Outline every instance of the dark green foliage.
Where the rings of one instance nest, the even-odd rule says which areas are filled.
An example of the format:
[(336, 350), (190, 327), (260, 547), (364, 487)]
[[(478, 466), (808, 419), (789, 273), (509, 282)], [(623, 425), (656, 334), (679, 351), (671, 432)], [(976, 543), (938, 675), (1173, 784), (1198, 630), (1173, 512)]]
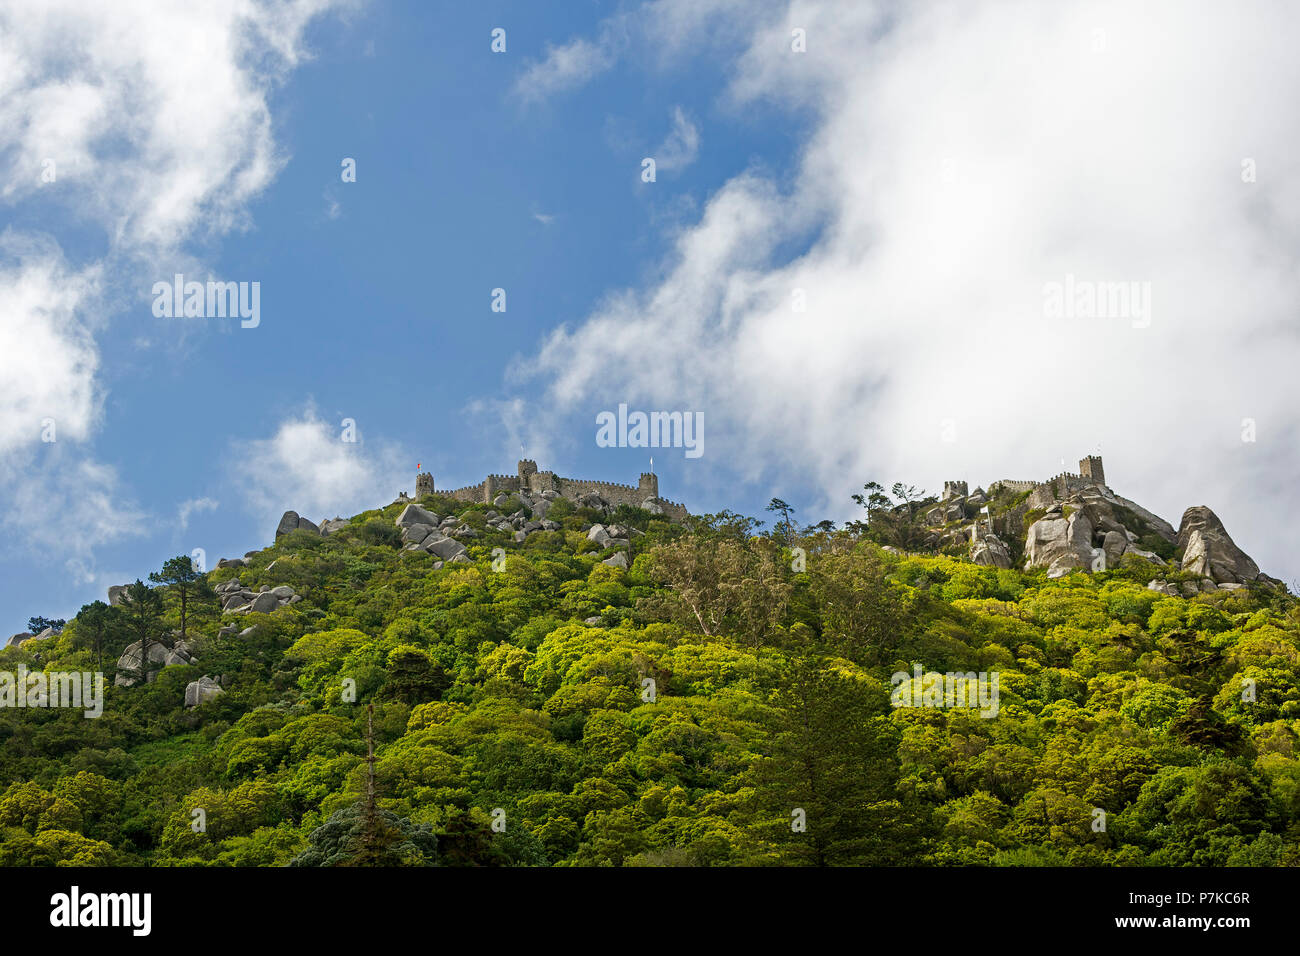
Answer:
[(364, 806), (359, 803), (334, 812), (327, 822), (309, 835), (309, 847), (287, 864), (297, 867), (349, 866), (438, 866), (438, 839), (429, 825), (418, 825), (387, 811), (379, 811), (380, 825), (368, 834)]
[[(827, 521), (800, 531), (786, 509), (769, 536), (754, 519), (725, 510), (678, 526), (634, 508), (598, 516), (557, 500), (546, 516), (562, 526), (519, 543), (483, 523), (490, 506), (430, 496), (424, 505), (482, 530), (468, 541), (470, 561), (433, 570), (430, 557), (403, 550), (394, 524), (401, 502), (363, 514), (329, 537), (294, 531), (241, 566), (195, 576), (180, 560), (128, 589), (121, 608), (94, 602), (38, 647), (0, 649), (0, 669), (105, 670), (109, 685), (101, 719), (64, 709), (0, 709), (0, 865), (694, 865), (1300, 865), (1300, 610), (1285, 590), (1255, 588), (1173, 597), (1147, 589), (1149, 566), (1047, 579), (1044, 572), (974, 566), (956, 557), (885, 552), (876, 542), (915, 541), (929, 498), (911, 488), (864, 488), (867, 522), (838, 531)], [(918, 665), (926, 672), (997, 673), (1000, 709), (891, 706), (891, 690)], [(113, 687), (114, 663), (131, 640), (167, 643), (184, 627), (199, 664), (161, 668), (149, 683)], [(196, 594), (235, 577), (252, 590), (289, 583), (304, 600), (269, 614), (219, 615)], [(605, 567), (585, 523), (612, 519), (635, 529), (629, 570)], [(220, 673), (226, 692), (198, 708), (182, 707), (187, 682)], [(252, 632), (217, 637), (223, 622)], [(194, 810), (205, 810), (207, 829), (192, 829)], [(1107, 813), (1106, 830), (1093, 830), (1094, 811)]]

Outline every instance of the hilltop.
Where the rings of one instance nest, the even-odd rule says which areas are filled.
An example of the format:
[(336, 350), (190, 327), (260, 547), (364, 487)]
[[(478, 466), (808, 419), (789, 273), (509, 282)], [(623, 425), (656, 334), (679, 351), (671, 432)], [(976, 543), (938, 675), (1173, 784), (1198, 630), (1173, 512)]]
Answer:
[[(535, 486), (529, 483), (456, 497), (424, 485), (380, 508), (316, 523), (287, 511), (271, 544), (204, 573), (170, 561), (153, 588), (140, 581), (85, 609), (62, 629), (0, 650), (0, 671), (40, 671), (51, 693), (60, 672), (102, 670), (108, 679), (99, 720), (67, 708), (0, 709), (0, 864), (297, 865), (385, 862), (413, 865), (779, 865), (878, 864), (1267, 865), (1300, 863), (1300, 611), (1294, 598), (1262, 574), (1242, 583), (1210, 517), (1197, 511), (1177, 532), (1091, 478), (1047, 502), (1044, 483), (969, 493), (953, 482), (941, 500), (865, 488), (866, 522), (800, 526), (781, 501), (771, 530), (740, 514), (689, 515)], [(1052, 551), (1061, 522), (1072, 559)], [(988, 556), (996, 536), (1010, 560)], [(371, 801), (367, 747), (375, 748)]]
[[(888, 511), (886, 525), (911, 524), (908, 543), (925, 550), (966, 555), (976, 564), (998, 567), (1045, 568), (1052, 579), (1076, 570), (1090, 573), (1137, 563), (1197, 576), (1196, 590), (1233, 590), (1253, 584), (1279, 585), (1277, 580), (1262, 573), (1256, 563), (1235, 544), (1216, 514), (1204, 505), (1186, 509), (1178, 528), (1135, 502), (1117, 494), (1107, 485), (1101, 456), (1082, 458), (1079, 473), (1062, 473), (1043, 481), (999, 480), (968, 494), (966, 481), (947, 481), (941, 497), (924, 497), (898, 484), (894, 490), (904, 500), (895, 503), (876, 485), (874, 499), (863, 499), (869, 510)], [(1168, 588), (1168, 581), (1152, 578), (1152, 589)]]

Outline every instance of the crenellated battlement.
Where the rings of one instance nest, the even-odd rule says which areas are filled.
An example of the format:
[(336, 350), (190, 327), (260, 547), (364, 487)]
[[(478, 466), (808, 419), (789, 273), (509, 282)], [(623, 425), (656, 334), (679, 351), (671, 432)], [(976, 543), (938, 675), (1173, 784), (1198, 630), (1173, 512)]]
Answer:
[[(641, 507), (650, 498), (673, 520), (684, 520), (688, 515), (687, 509), (679, 503), (659, 499), (658, 477), (652, 472), (641, 473), (636, 485), (589, 479), (562, 478), (549, 471), (540, 471), (535, 461), (524, 459), (519, 461), (515, 475), (491, 474), (479, 483), (438, 493), (455, 500), (476, 503), (490, 503), (501, 493), (538, 495), (549, 490), (569, 499), (595, 493), (611, 505), (626, 505)], [(422, 473), (417, 476), (417, 496), (433, 493), (433, 479), (431, 474)]]
[(1058, 498), (1088, 487), (1105, 486), (1103, 464), (1100, 456), (1088, 456), (1080, 460), (1080, 469), (1079, 473), (1061, 472), (1045, 480), (1016, 480), (1004, 479), (993, 482), (988, 488), (991, 495), (1002, 489), (1009, 490), (1015, 493), (1031, 492), (1028, 503), (1031, 508), (1046, 507)]

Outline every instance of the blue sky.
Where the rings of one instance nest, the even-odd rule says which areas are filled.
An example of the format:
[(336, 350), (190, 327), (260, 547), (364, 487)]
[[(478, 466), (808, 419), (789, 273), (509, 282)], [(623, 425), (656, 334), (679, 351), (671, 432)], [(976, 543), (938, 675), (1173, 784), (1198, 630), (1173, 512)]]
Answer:
[[(0, 59), (9, 133), (0, 132), (0, 321), (6, 325), (0, 449), (5, 541), (0, 557), (0, 628), (18, 631), (30, 615), (60, 616), (196, 547), (214, 561), (269, 544), (279, 512), (292, 508), (315, 520), (390, 502), (422, 461), (444, 488), (513, 470), (519, 447), (558, 473), (633, 483), (649, 452), (596, 447), (594, 415), (619, 406), (704, 412), (706, 454), (654, 453), (662, 494), (700, 512), (729, 508), (756, 514), (773, 494), (795, 503), (805, 521), (850, 516), (849, 494), (869, 478), (938, 487), (945, 478), (1047, 477), (1101, 446), (1112, 486), (1177, 524), (1183, 507), (1208, 503), (1265, 570), (1288, 578), (1300, 568), (1270, 520), (1296, 474), (1294, 252), (1297, 235), (1296, 69), (1276, 30), (1214, 12), (1088, 4), (1022, 18), (984, 4), (904, 8), (780, 2), (249, 4), (192, 11), (126, 3), (106, 9), (59, 0), (44, 19), (18, 10), (0, 12), (17, 45)], [(261, 283), (261, 323), (154, 317), (150, 289), (174, 275)], [(1064, 276), (1151, 283), (1154, 321), (1044, 319), (1042, 287)], [(1201, 67), (1209, 42), (1229, 91)], [(657, 157), (657, 181), (641, 182), (642, 158)], [(1247, 156), (1263, 171), (1249, 184), (1238, 173)], [(359, 443), (340, 441), (345, 418), (355, 420)], [(506, 29), (506, 52), (491, 52), (492, 29)], [(506, 289), (507, 311), (490, 310), (492, 289)], [(356, 182), (341, 181), (341, 161), (356, 159)], [(57, 440), (39, 441), (45, 418), (55, 419)], [(41, 182), (42, 162), (53, 158), (58, 178)]]

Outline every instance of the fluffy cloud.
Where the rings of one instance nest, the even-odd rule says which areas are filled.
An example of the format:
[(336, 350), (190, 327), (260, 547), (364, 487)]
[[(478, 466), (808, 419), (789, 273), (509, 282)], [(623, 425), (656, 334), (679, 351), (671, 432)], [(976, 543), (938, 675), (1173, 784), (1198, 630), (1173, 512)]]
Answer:
[(557, 93), (576, 88), (608, 69), (614, 63), (614, 54), (609, 41), (595, 42), (580, 38), (565, 44), (548, 47), (545, 55), (540, 61), (530, 64), (516, 82), (515, 92), (526, 103), (546, 98)]
[(72, 271), (52, 243), (24, 240), (7, 230), (0, 238), (0, 462), (24, 450), (29, 452), (42, 441), (85, 440), (99, 417), (100, 404), (93, 380), (100, 360), (85, 313), (98, 285), (98, 269)]
[(193, 515), (215, 510), (220, 506), (218, 501), (208, 497), (200, 497), (183, 501), (177, 509), (177, 531), (183, 534), (188, 528), (190, 519)]
[(655, 158), (658, 169), (673, 171), (682, 169), (694, 162), (698, 155), (700, 144), (700, 136), (697, 126), (690, 120), (680, 106), (674, 108), (672, 116), (672, 127), (667, 137), (651, 155)]
[[(7, 201), (38, 192), (100, 222), (117, 250), (166, 252), (197, 230), (217, 235), (244, 224), (246, 204), (269, 183), (284, 161), (274, 142), (267, 99), (271, 86), (302, 59), (301, 37), (308, 20), (333, 4), (325, 0), (155, 3), (150, 0), (123, 0), (109, 4), (68, 0), (51, 0), (38, 4), (7, 4), (0, 8), (0, 167)], [(55, 182), (43, 181), (46, 159), (54, 161)]]
[[(114, 470), (93, 460), (84, 449), (64, 452), (64, 444), (92, 442), (103, 406), (96, 338), (124, 297), (135, 299), (158, 275), (187, 270), (192, 261), (181, 249), (187, 241), (220, 235), (245, 224), (247, 203), (267, 186), (286, 158), (276, 148), (267, 103), (270, 90), (303, 56), (301, 41), (306, 23), (330, 5), (328, 0), (185, 2), (48, 0), (38, 4), (0, 3), (0, 199), (14, 207), (32, 206), (44, 221), (99, 229), (106, 238), (102, 257), (74, 266), (50, 237), (6, 232), (0, 239), (0, 485), (6, 499), (0, 521), (18, 532), (12, 543), (38, 548), (48, 557), (65, 556), (80, 580), (92, 574), (94, 547), (142, 531), (143, 518), (123, 493)], [(58, 453), (50, 450), (46, 420), (52, 420)]]
[(122, 487), (116, 468), (90, 460), (79, 459), (76, 450), (56, 444), (50, 445), (42, 468), (32, 469), (30, 459), (0, 463), (0, 483), (5, 487), (9, 505), (0, 517), (0, 525), (4, 530), (4, 551), (11, 554), (36, 554), (44, 561), (60, 564), (73, 583), (81, 586), (96, 579), (96, 550), (105, 545), (146, 532), (147, 518)]
[[(1276, 513), (1300, 462), (1300, 412), (1288, 383), (1300, 356), (1294, 251), (1300, 238), (1300, 145), (1292, 117), (1300, 99), (1300, 64), (1290, 48), (1300, 11), (1278, 3), (1249, 16), (1216, 5), (1152, 4), (1031, 5), (947, 3), (907, 6), (802, 2), (760, 18), (735, 60), (730, 106), (750, 111), (760, 102), (812, 124), (794, 177), (781, 183), (745, 170), (716, 192), (650, 287), (612, 294), (578, 329), (557, 331), (530, 364), (558, 406), (587, 415), (586, 396), (614, 394), (645, 405), (703, 410), (710, 421), (706, 469), (814, 492), (809, 510), (845, 516), (848, 492), (866, 479), (906, 479), (933, 489), (945, 478), (1046, 477), (1102, 446), (1110, 484), (1176, 522), (1185, 506), (1208, 502), (1267, 570), (1300, 572), (1277, 534)], [(1150, 320), (1050, 316), (1044, 290), (1069, 276), (1082, 281), (1150, 283)], [(791, 52), (790, 32), (807, 30), (807, 53)], [(1258, 442), (1241, 441), (1246, 418), (1257, 425)], [(1246, 159), (1254, 160), (1258, 180), (1242, 181)], [(577, 348), (579, 341), (602, 341), (601, 350)]]
[(399, 491), (414, 492), (414, 459), (396, 444), (366, 444), (358, 431), (355, 442), (345, 441), (343, 426), (323, 420), (315, 409), (309, 406), (300, 414), (282, 420), (273, 436), (232, 446), (232, 460), (236, 462), (232, 481), (245, 491), (248, 508), (271, 527), (287, 507), (314, 521), (337, 515), (351, 515), (394, 499)]

